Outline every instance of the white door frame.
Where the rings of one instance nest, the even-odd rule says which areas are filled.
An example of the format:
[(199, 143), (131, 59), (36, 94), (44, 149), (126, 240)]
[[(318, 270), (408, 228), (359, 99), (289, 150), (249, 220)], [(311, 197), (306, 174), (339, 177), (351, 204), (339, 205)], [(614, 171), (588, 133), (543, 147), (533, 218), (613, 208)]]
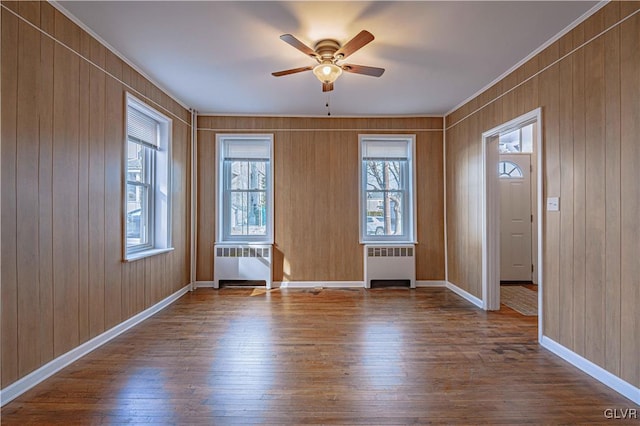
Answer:
[(482, 206), (482, 292), (483, 310), (500, 310), (500, 198), (499, 181), (497, 171), (499, 156), (497, 146), (497, 136), (501, 133), (520, 127), (523, 123), (535, 119), (536, 130), (536, 136), (534, 140), (534, 150), (537, 160), (536, 169), (537, 191), (537, 237), (538, 313), (538, 331), (539, 341), (542, 337), (543, 311), (543, 228), (542, 224), (543, 214), (543, 151), (542, 122), (542, 108), (538, 108), (487, 131), (482, 134), (482, 161), (483, 165)]

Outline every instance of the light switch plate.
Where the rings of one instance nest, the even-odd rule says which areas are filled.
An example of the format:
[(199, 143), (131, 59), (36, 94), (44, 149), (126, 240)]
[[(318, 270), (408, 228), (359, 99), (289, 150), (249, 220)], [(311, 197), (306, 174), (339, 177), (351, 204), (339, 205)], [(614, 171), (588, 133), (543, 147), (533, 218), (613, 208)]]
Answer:
[(559, 197), (548, 197), (547, 200), (547, 211), (559, 211)]

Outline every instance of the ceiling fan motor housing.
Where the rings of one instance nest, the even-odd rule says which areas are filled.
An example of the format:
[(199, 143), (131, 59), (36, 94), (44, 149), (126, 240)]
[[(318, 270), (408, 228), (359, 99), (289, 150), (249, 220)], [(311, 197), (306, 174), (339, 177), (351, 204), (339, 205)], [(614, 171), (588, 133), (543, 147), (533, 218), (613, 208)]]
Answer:
[(319, 41), (315, 45), (315, 50), (319, 57), (319, 61), (321, 62), (329, 60), (333, 62), (341, 58), (334, 58), (334, 54), (341, 47), (339, 43), (335, 40), (331, 39), (324, 39)]

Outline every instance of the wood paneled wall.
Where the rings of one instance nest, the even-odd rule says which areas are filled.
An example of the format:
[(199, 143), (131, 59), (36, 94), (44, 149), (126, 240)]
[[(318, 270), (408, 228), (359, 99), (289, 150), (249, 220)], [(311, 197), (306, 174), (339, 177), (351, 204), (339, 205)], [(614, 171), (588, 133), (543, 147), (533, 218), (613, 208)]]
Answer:
[(544, 152), (544, 197), (560, 196), (560, 212), (545, 212), (542, 219), (544, 234), (544, 334), (633, 385), (640, 385), (640, 230), (640, 14), (640, 2), (612, 2), (498, 83), (446, 117), (446, 165), (449, 281), (477, 296), (481, 297), (481, 133), (540, 106), (543, 110)]
[[(2, 70), (1, 164), (2, 170), (1, 241), (1, 279), (2, 317), (1, 382), (3, 388), (32, 371), (145, 309), (189, 283), (189, 221), (188, 217), (190, 113), (46, 2), (2, 2)], [(173, 252), (129, 263), (122, 263), (122, 176), (124, 137), (125, 91), (130, 91), (173, 119)]]
[(363, 281), (363, 250), (358, 241), (358, 181), (358, 133), (416, 133), (417, 207), (418, 215), (417, 280), (444, 280), (443, 179), (442, 118), (292, 118), (199, 116), (198, 121), (198, 232), (197, 278), (200, 282), (213, 280), (213, 246), (215, 239), (215, 133), (274, 133), (274, 182), (276, 267), (274, 273), (274, 281)]

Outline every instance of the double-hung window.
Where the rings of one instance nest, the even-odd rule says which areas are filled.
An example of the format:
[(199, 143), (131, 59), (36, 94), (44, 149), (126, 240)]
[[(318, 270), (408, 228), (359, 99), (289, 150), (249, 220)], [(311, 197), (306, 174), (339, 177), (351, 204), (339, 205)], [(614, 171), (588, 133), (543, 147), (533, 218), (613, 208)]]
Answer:
[(273, 135), (239, 135), (217, 134), (218, 176), (218, 227), (217, 238), (218, 242), (273, 243), (273, 190), (272, 165)]
[(170, 195), (169, 186), (170, 164), (170, 120), (127, 93), (126, 127), (127, 131), (125, 151), (126, 155), (125, 173), (126, 185), (125, 208), (125, 259), (130, 260), (169, 249), (170, 245), (170, 228), (169, 217)]
[(415, 243), (414, 180), (413, 160), (415, 149), (415, 135), (360, 135), (360, 241), (366, 243), (384, 242)]

